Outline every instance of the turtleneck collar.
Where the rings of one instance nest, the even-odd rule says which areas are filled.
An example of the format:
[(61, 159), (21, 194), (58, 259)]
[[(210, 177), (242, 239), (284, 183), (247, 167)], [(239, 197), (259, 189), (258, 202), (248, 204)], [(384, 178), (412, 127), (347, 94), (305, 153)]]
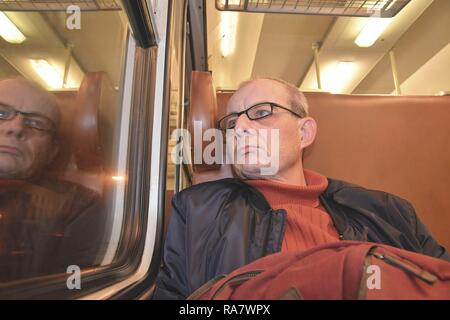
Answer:
[(265, 197), (272, 207), (274, 209), (283, 208), (284, 205), (303, 205), (313, 207), (318, 207), (320, 204), (319, 198), (320, 194), (324, 192), (328, 186), (328, 181), (326, 177), (312, 170), (304, 169), (303, 171), (305, 176), (306, 186), (301, 186), (288, 184), (276, 181), (277, 180), (245, 180), (245, 182), (259, 190)]

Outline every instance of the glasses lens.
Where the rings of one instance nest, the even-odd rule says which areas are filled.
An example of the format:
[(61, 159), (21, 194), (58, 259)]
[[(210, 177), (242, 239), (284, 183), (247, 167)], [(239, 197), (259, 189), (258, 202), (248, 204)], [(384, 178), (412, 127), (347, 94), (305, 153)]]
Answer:
[(44, 117), (37, 115), (26, 115), (24, 118), (24, 124), (28, 127), (34, 128), (40, 130), (48, 131), (52, 131), (53, 129), (53, 123), (48, 119)]
[(0, 104), (0, 119), (4, 119), (5, 120), (10, 119), (12, 118), (14, 114), (14, 110), (7, 106)]
[[(26, 127), (46, 131), (53, 131), (54, 127), (53, 122), (49, 119), (43, 116), (36, 114), (23, 114), (22, 112), (23, 118), (23, 123)], [(11, 107), (6, 105), (0, 104), (0, 120), (10, 120), (16, 117), (17, 111)]]
[(233, 114), (226, 117), (221, 120), (219, 125), (221, 130), (233, 129), (235, 127), (236, 123), (238, 117), (235, 115)]
[(270, 104), (261, 104), (252, 107), (249, 109), (248, 109), (247, 113), (250, 119), (253, 120), (254, 120), (266, 117), (272, 114), (272, 108)]

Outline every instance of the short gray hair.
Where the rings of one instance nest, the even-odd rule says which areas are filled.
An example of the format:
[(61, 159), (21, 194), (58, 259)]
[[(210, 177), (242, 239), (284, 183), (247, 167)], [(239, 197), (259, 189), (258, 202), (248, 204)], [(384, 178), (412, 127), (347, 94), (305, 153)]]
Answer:
[(255, 81), (260, 80), (269, 80), (277, 82), (283, 85), (288, 92), (290, 97), (289, 106), (292, 110), (298, 114), (303, 117), (307, 117), (309, 114), (309, 106), (307, 100), (305, 96), (297, 87), (290, 83), (284, 80), (276, 78), (268, 77), (262, 77), (258, 78), (254, 78), (240, 83), (237, 90), (238, 90)]

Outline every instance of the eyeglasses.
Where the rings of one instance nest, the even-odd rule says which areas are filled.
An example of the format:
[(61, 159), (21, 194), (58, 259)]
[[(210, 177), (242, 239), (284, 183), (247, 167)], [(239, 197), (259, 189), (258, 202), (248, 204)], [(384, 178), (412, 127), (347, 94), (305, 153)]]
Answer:
[(263, 102), (252, 106), (243, 111), (236, 113), (232, 113), (222, 118), (218, 122), (218, 128), (223, 131), (235, 128), (237, 120), (239, 116), (245, 113), (250, 120), (257, 120), (265, 118), (271, 116), (275, 107), (278, 108), (283, 109), (291, 113), (300, 118), (303, 118), (303, 116), (287, 108), (272, 102)]
[(5, 120), (11, 120), (15, 118), (19, 114), (23, 116), (23, 122), (26, 127), (38, 130), (45, 132), (55, 132), (55, 126), (52, 120), (43, 115), (34, 113), (28, 113), (17, 110), (11, 106), (0, 103), (0, 121)]

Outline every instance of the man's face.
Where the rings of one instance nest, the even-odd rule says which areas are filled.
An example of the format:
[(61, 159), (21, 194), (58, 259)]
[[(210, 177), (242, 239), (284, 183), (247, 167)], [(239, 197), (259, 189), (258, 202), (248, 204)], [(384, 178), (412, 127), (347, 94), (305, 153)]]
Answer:
[[(258, 155), (265, 154), (273, 161), (277, 161), (277, 173), (271, 174), (272, 178), (279, 176), (284, 170), (301, 163), (301, 131), (302, 119), (283, 109), (273, 107), (273, 115), (257, 120), (250, 120), (244, 112), (236, 121), (235, 131), (236, 141), (234, 146), (235, 162), (234, 167), (237, 174), (244, 178), (266, 178), (260, 169), (268, 167), (267, 161), (262, 161)], [(258, 103), (267, 102), (275, 103), (292, 110), (288, 91), (283, 84), (272, 80), (260, 79), (252, 82), (240, 89), (231, 97), (227, 107), (227, 114), (241, 112)]]
[[(54, 133), (40, 130), (27, 126), (25, 122), (23, 114), (17, 114), (13, 119), (7, 120), (0, 119), (0, 179), (28, 179), (39, 175), (47, 164), (53, 159), (57, 152), (57, 146), (54, 140)], [(11, 107), (18, 111), (36, 114), (44, 116), (53, 122), (56, 128), (59, 120), (58, 110), (48, 95), (22, 79), (0, 80), (0, 104), (6, 105)]]

